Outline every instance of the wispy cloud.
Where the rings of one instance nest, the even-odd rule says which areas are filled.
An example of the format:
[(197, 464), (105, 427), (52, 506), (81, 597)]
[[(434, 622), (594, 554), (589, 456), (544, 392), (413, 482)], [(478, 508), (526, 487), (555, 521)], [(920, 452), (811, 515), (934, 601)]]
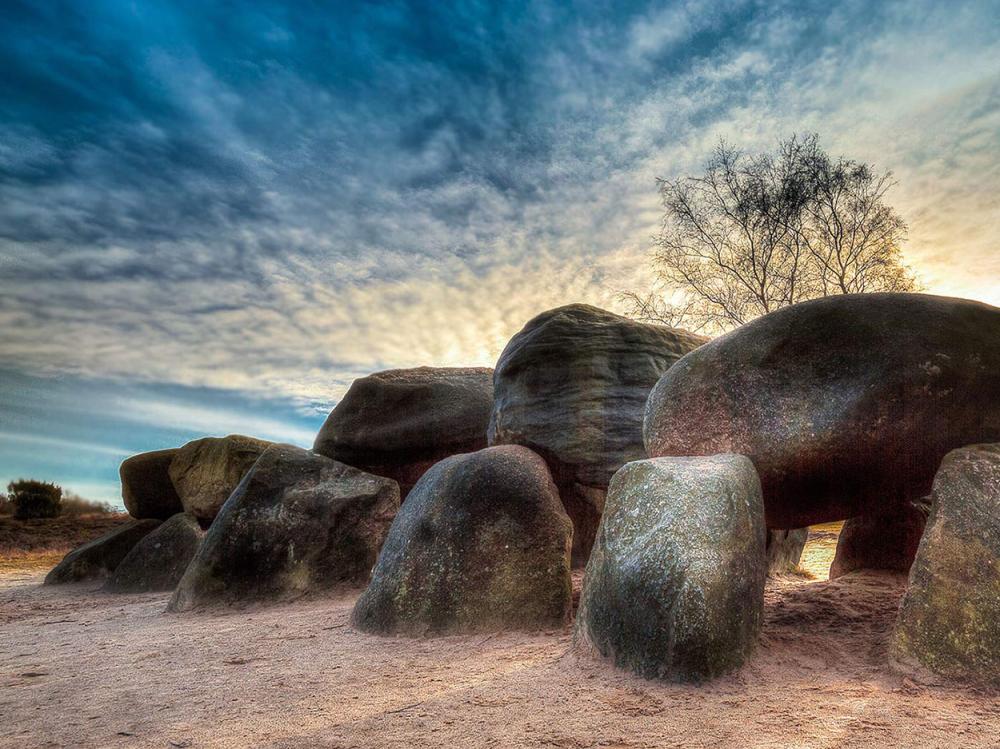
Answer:
[[(818, 130), (830, 149), (895, 170), (901, 184), (892, 197), (911, 225), (910, 258), (932, 290), (1000, 301), (1000, 256), (995, 247), (1000, 209), (1000, 86), (997, 5), (990, 2), (813, 3), (691, 0), (590, 6), (465, 4), (458, 11), (421, 4), (370, 4), (357, 11), (267, 1), (235, 15), (209, 4), (156, 6), (101, 0), (80, 14), (70, 5), (8, 5), (0, 45), (0, 189), (0, 345), (8, 367), (294, 397), (299, 404), (328, 408), (358, 375), (380, 368), (424, 364), (491, 364), (505, 341), (536, 311), (573, 300), (614, 306), (614, 290), (647, 283), (646, 252), (660, 216), (653, 181), (695, 169), (719, 136), (756, 149), (794, 131)], [(218, 415), (161, 402), (150, 418), (212, 430)], [(231, 423), (302, 443), (306, 437), (283, 426), (229, 419)]]

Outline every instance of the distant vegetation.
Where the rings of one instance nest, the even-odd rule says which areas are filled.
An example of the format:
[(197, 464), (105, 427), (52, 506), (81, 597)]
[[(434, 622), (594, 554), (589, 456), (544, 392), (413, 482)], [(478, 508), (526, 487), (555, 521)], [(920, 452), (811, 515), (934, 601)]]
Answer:
[(906, 236), (906, 223), (884, 199), (894, 183), (891, 172), (879, 172), (873, 165), (829, 156), (820, 145), (817, 134), (780, 141), (775, 153), (749, 154), (721, 141), (700, 175), (657, 181), (665, 211), (653, 259), (658, 291), (647, 295), (625, 292), (621, 295), (634, 318), (713, 333), (731, 329), (777, 309), (809, 299), (836, 294), (917, 290), (916, 279), (903, 263), (900, 248)]
[(0, 501), (0, 514), (9, 514), (20, 520), (42, 518), (53, 518), (61, 515), (74, 516), (89, 514), (106, 514), (116, 512), (108, 503), (91, 501), (71, 492), (64, 492), (62, 488), (54, 483), (22, 479), (8, 484), (6, 500)]

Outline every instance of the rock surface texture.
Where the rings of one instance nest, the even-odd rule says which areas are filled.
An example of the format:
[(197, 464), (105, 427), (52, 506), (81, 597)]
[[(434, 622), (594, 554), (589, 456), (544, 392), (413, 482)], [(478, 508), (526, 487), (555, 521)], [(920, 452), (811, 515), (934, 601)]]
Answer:
[(290, 445), (273, 445), (264, 452), (230, 497), (209, 530), (170, 601), (169, 610), (180, 611), (212, 605), (279, 600), (328, 589), (342, 583), (360, 584), (366, 581), (399, 503), (398, 486), (391, 480), (366, 473), (333, 460)]
[(830, 568), (829, 577), (833, 579), (853, 571), (864, 569), (886, 570), (907, 573), (915, 557), (925, 526), (929, 506), (922, 503), (908, 503), (888, 514), (873, 515), (851, 518), (845, 522), (838, 539), (836, 554)]
[(743, 456), (721, 455), (704, 457), (648, 459), (627, 464), (613, 477), (596, 543), (587, 568), (576, 621), (575, 640), (579, 648), (591, 650), (644, 677), (676, 681), (704, 681), (742, 666), (754, 649), (763, 618), (763, 593), (767, 572), (763, 507), (759, 481), (751, 462)]
[(169, 475), (169, 467), (177, 451), (176, 448), (143, 453), (132, 456), (123, 461), (119, 470), (121, 480), (123, 501), (127, 510), (132, 516), (140, 519), (151, 518), (164, 520), (182, 511), (182, 504)]
[(808, 539), (809, 532), (808, 528), (787, 530), (769, 530), (767, 534), (766, 547), (768, 570), (769, 575), (778, 575), (793, 571), (797, 568), (801, 558), (802, 552)]
[(45, 584), (60, 584), (107, 577), (113, 572), (132, 548), (148, 534), (160, 526), (161, 521), (153, 519), (144, 519), (131, 522), (112, 531), (71, 551), (48, 573), (44, 581)]
[(891, 641), (890, 658), (899, 669), (918, 675), (927, 672), (964, 681), (1000, 685), (1000, 507), (1000, 444), (987, 444), (954, 450), (945, 457), (934, 481), (931, 514), (909, 577), (909, 581)]
[(352, 620), (359, 629), (372, 633), (414, 635), (560, 627), (569, 619), (571, 607), (570, 547), (573, 527), (563, 508), (545, 462), (533, 452), (520, 446), (502, 446), (447, 458), (431, 468), (417, 483), (393, 524), (368, 588), (355, 605)]
[(574, 524), (574, 564), (584, 564), (591, 549), (611, 476), (625, 463), (646, 457), (642, 439), (643, 410), (650, 390), (664, 372), (682, 356), (708, 340), (682, 330), (637, 322), (591, 306), (577, 304), (554, 309), (538, 315), (510, 340), (499, 359), (494, 375), (495, 395), (489, 433), (490, 444), (520, 444), (535, 450), (547, 461), (567, 511)]
[(141, 539), (128, 553), (117, 566), (105, 585), (106, 591), (120, 593), (133, 593), (172, 590), (177, 585), (201, 543), (204, 533), (196, 519), (187, 513), (178, 513)]
[(222, 506), (250, 468), (271, 443), (266, 441), (240, 435), (230, 435), (223, 438), (208, 437), (190, 442), (178, 449), (169, 467), (170, 478), (181, 500), (183, 511), (193, 515), (204, 525), (211, 524)]
[(949, 450), (971, 443), (1000, 441), (1000, 309), (966, 300), (915, 294), (865, 294), (827, 297), (778, 310), (714, 340), (683, 358), (662, 377), (650, 395), (645, 416), (645, 444), (650, 456), (734, 453), (750, 456), (761, 478), (769, 528), (795, 528), (863, 515), (885, 514), (929, 494), (937, 465)]
[(426, 470), (437, 461), (451, 455), (478, 450), (486, 446), (486, 434), (493, 397), (493, 371), (488, 368), (440, 368), (422, 367), (381, 372), (356, 380), (326, 420), (315, 441), (314, 451), (374, 474), (391, 478), (399, 483), (403, 499)]

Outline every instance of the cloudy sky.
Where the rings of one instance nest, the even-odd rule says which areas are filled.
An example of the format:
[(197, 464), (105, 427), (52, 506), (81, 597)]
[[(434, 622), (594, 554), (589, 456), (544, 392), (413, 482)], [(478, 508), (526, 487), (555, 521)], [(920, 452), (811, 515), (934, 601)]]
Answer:
[(794, 132), (817, 131), (828, 150), (893, 170), (899, 182), (890, 199), (911, 225), (906, 257), (930, 291), (1000, 303), (1000, 2), (745, 1), (535, 3), (273, 2), (246, 3), (4, 0), (0, 10), (0, 481), (25, 476), (49, 479), (93, 498), (117, 501), (117, 463), (128, 453), (177, 444), (197, 435), (242, 432), (308, 446), (323, 417), (355, 377), (376, 369), (419, 365), (492, 364), (508, 337), (538, 311), (575, 300), (615, 309), (617, 291), (649, 285), (647, 253), (660, 216), (654, 180), (696, 170), (718, 138), (761, 149)]

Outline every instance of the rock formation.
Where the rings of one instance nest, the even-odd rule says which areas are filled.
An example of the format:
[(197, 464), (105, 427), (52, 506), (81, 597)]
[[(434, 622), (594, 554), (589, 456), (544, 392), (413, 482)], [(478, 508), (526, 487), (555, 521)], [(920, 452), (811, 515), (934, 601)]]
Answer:
[(315, 441), (313, 451), (374, 474), (388, 477), (398, 482), (404, 499), (414, 484), (429, 467), (444, 457), (477, 450), (486, 446), (486, 433), (493, 396), (492, 370), (487, 368), (442, 368), (422, 367), (379, 372), (356, 380), (326, 420)]
[(113, 572), (128, 553), (141, 539), (161, 525), (161, 521), (153, 519), (142, 519), (133, 521), (77, 548), (67, 554), (46, 576), (44, 584), (60, 584), (107, 577)]
[(886, 514), (928, 494), (937, 465), (950, 449), (975, 442), (1000, 440), (1000, 309), (966, 300), (915, 294), (863, 294), (827, 297), (775, 311), (703, 346), (672, 366), (651, 392), (645, 418), (645, 444), (650, 456), (734, 453), (750, 456), (761, 478), (769, 528), (795, 528), (863, 515)]
[(940, 676), (972, 682), (1000, 685), (1000, 502), (1000, 444), (982, 444), (954, 450), (945, 457), (933, 483), (931, 515), (910, 572), (909, 583), (891, 640), (890, 657), (898, 669), (920, 676), (927, 671)]
[(778, 575), (796, 570), (800, 561), (802, 552), (808, 539), (809, 532), (808, 528), (787, 530), (779, 530), (773, 529), (768, 531), (766, 541), (766, 550), (768, 570), (768, 575)]
[(707, 340), (685, 331), (637, 322), (591, 306), (576, 304), (547, 311), (532, 319), (507, 345), (499, 359), (494, 375), (495, 393), (489, 436), (490, 444), (521, 444), (538, 452), (548, 463), (567, 511), (574, 524), (574, 564), (583, 564), (589, 555), (611, 477), (624, 463), (646, 457), (642, 440), (643, 409), (650, 389), (675, 361)]
[(182, 611), (209, 605), (278, 600), (327, 589), (342, 583), (359, 584), (366, 582), (390, 523), (399, 506), (398, 486), (391, 480), (366, 473), (333, 460), (290, 445), (272, 445), (261, 455), (213, 522), (168, 605), (171, 611)]
[(850, 519), (846, 521), (839, 535), (836, 553), (828, 575), (832, 579), (856, 570), (867, 569), (908, 572), (915, 557), (925, 526), (929, 506), (922, 503), (908, 503), (886, 514), (870, 515)]
[(588, 563), (575, 628), (575, 643), (584, 650), (594, 650), (619, 666), (649, 678), (677, 681), (703, 681), (740, 667), (753, 651), (762, 621), (764, 586), (767, 572), (763, 507), (759, 480), (750, 461), (743, 456), (719, 455), (707, 457), (650, 459), (629, 463), (616, 473), (610, 485), (605, 510), (591, 558)]
[(190, 442), (177, 450), (169, 466), (169, 476), (180, 498), (184, 511), (196, 517), (204, 527), (212, 522), (222, 506), (250, 468), (271, 443), (254, 438), (240, 435), (232, 435), (222, 438), (207, 437)]
[(392, 526), (369, 585), (355, 606), (352, 618), (356, 627), (371, 633), (416, 635), (559, 627), (569, 619), (571, 603), (570, 552), (572, 525), (562, 506), (545, 462), (529, 449), (517, 446), (502, 446), (447, 458), (428, 470), (413, 489)]
[(105, 585), (106, 591), (120, 593), (133, 593), (171, 590), (175, 588), (195, 554), (205, 534), (196, 519), (187, 513), (177, 513), (136, 543), (117, 566)]
[(182, 504), (169, 475), (169, 467), (177, 449), (167, 449), (133, 455), (122, 462), (119, 470), (121, 481), (123, 501), (127, 511), (134, 517), (140, 519), (151, 518), (164, 520), (182, 511)]

